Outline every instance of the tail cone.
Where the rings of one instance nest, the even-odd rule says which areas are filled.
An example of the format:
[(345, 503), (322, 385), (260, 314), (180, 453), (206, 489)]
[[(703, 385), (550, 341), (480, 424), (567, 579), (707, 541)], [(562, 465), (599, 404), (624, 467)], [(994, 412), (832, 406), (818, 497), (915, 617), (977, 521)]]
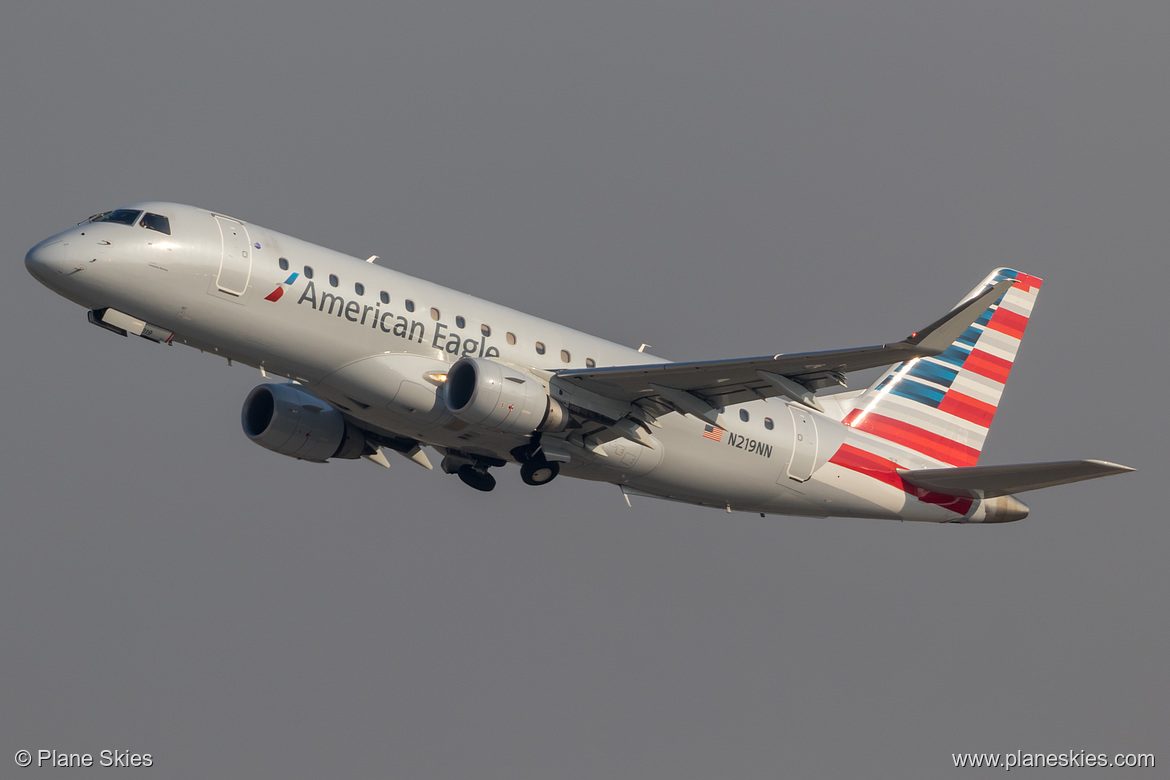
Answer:
[(982, 502), (985, 516), (982, 522), (987, 523), (1001, 523), (1018, 521), (1026, 517), (1029, 512), (1028, 506), (1010, 494), (987, 499)]

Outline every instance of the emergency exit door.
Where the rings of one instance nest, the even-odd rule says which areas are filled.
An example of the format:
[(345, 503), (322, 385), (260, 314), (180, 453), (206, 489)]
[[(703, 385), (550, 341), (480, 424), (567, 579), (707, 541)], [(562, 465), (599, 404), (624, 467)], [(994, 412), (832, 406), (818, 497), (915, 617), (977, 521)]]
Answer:
[(788, 467), (787, 474), (790, 479), (800, 482), (810, 479), (815, 468), (818, 444), (815, 420), (809, 412), (791, 404), (788, 408), (792, 418), (793, 426), (793, 440), (792, 455)]

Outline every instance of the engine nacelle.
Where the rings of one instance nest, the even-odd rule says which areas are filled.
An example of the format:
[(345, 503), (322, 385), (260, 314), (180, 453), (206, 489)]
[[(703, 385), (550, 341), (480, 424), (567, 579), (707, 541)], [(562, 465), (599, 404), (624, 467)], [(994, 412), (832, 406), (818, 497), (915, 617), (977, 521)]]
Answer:
[(545, 385), (534, 376), (493, 360), (475, 357), (464, 357), (457, 361), (448, 372), (444, 388), (445, 403), (452, 414), (466, 423), (500, 433), (525, 435), (538, 431), (562, 430), (568, 422), (568, 416), (563, 406), (549, 396)]
[(243, 405), (241, 419), (245, 434), (254, 442), (277, 453), (308, 461), (323, 462), (330, 458), (355, 459), (361, 456), (365, 448), (365, 436), (347, 423), (339, 410), (291, 384), (264, 384), (256, 387), (250, 392)]

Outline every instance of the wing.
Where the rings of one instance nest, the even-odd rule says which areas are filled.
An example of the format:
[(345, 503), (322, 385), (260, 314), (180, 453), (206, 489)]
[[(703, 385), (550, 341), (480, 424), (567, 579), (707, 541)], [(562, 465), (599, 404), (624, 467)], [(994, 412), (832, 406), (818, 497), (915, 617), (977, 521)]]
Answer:
[(1009, 495), (1030, 490), (1134, 471), (1131, 467), (1098, 460), (1069, 461), (998, 466), (984, 466), (900, 471), (899, 476), (910, 484), (947, 495), (986, 498)]
[(552, 383), (570, 397), (575, 389), (661, 413), (678, 411), (713, 421), (715, 408), (773, 396), (784, 396), (819, 409), (814, 396), (817, 390), (843, 383), (845, 373), (888, 365), (912, 358), (941, 354), (996, 300), (1012, 286), (1011, 280), (1003, 280), (967, 299), (938, 321), (899, 342), (852, 349), (764, 356), (744, 359), (669, 363), (557, 371)]

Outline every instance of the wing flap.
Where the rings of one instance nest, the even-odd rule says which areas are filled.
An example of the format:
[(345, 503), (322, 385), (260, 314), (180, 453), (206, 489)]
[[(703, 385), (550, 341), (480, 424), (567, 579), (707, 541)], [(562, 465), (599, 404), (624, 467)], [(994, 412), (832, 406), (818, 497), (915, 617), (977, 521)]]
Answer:
[(1119, 464), (1098, 460), (1081, 460), (994, 466), (982, 466), (936, 469), (909, 470), (897, 472), (902, 479), (915, 486), (947, 495), (977, 498), (989, 498), (1134, 471), (1135, 469)]

